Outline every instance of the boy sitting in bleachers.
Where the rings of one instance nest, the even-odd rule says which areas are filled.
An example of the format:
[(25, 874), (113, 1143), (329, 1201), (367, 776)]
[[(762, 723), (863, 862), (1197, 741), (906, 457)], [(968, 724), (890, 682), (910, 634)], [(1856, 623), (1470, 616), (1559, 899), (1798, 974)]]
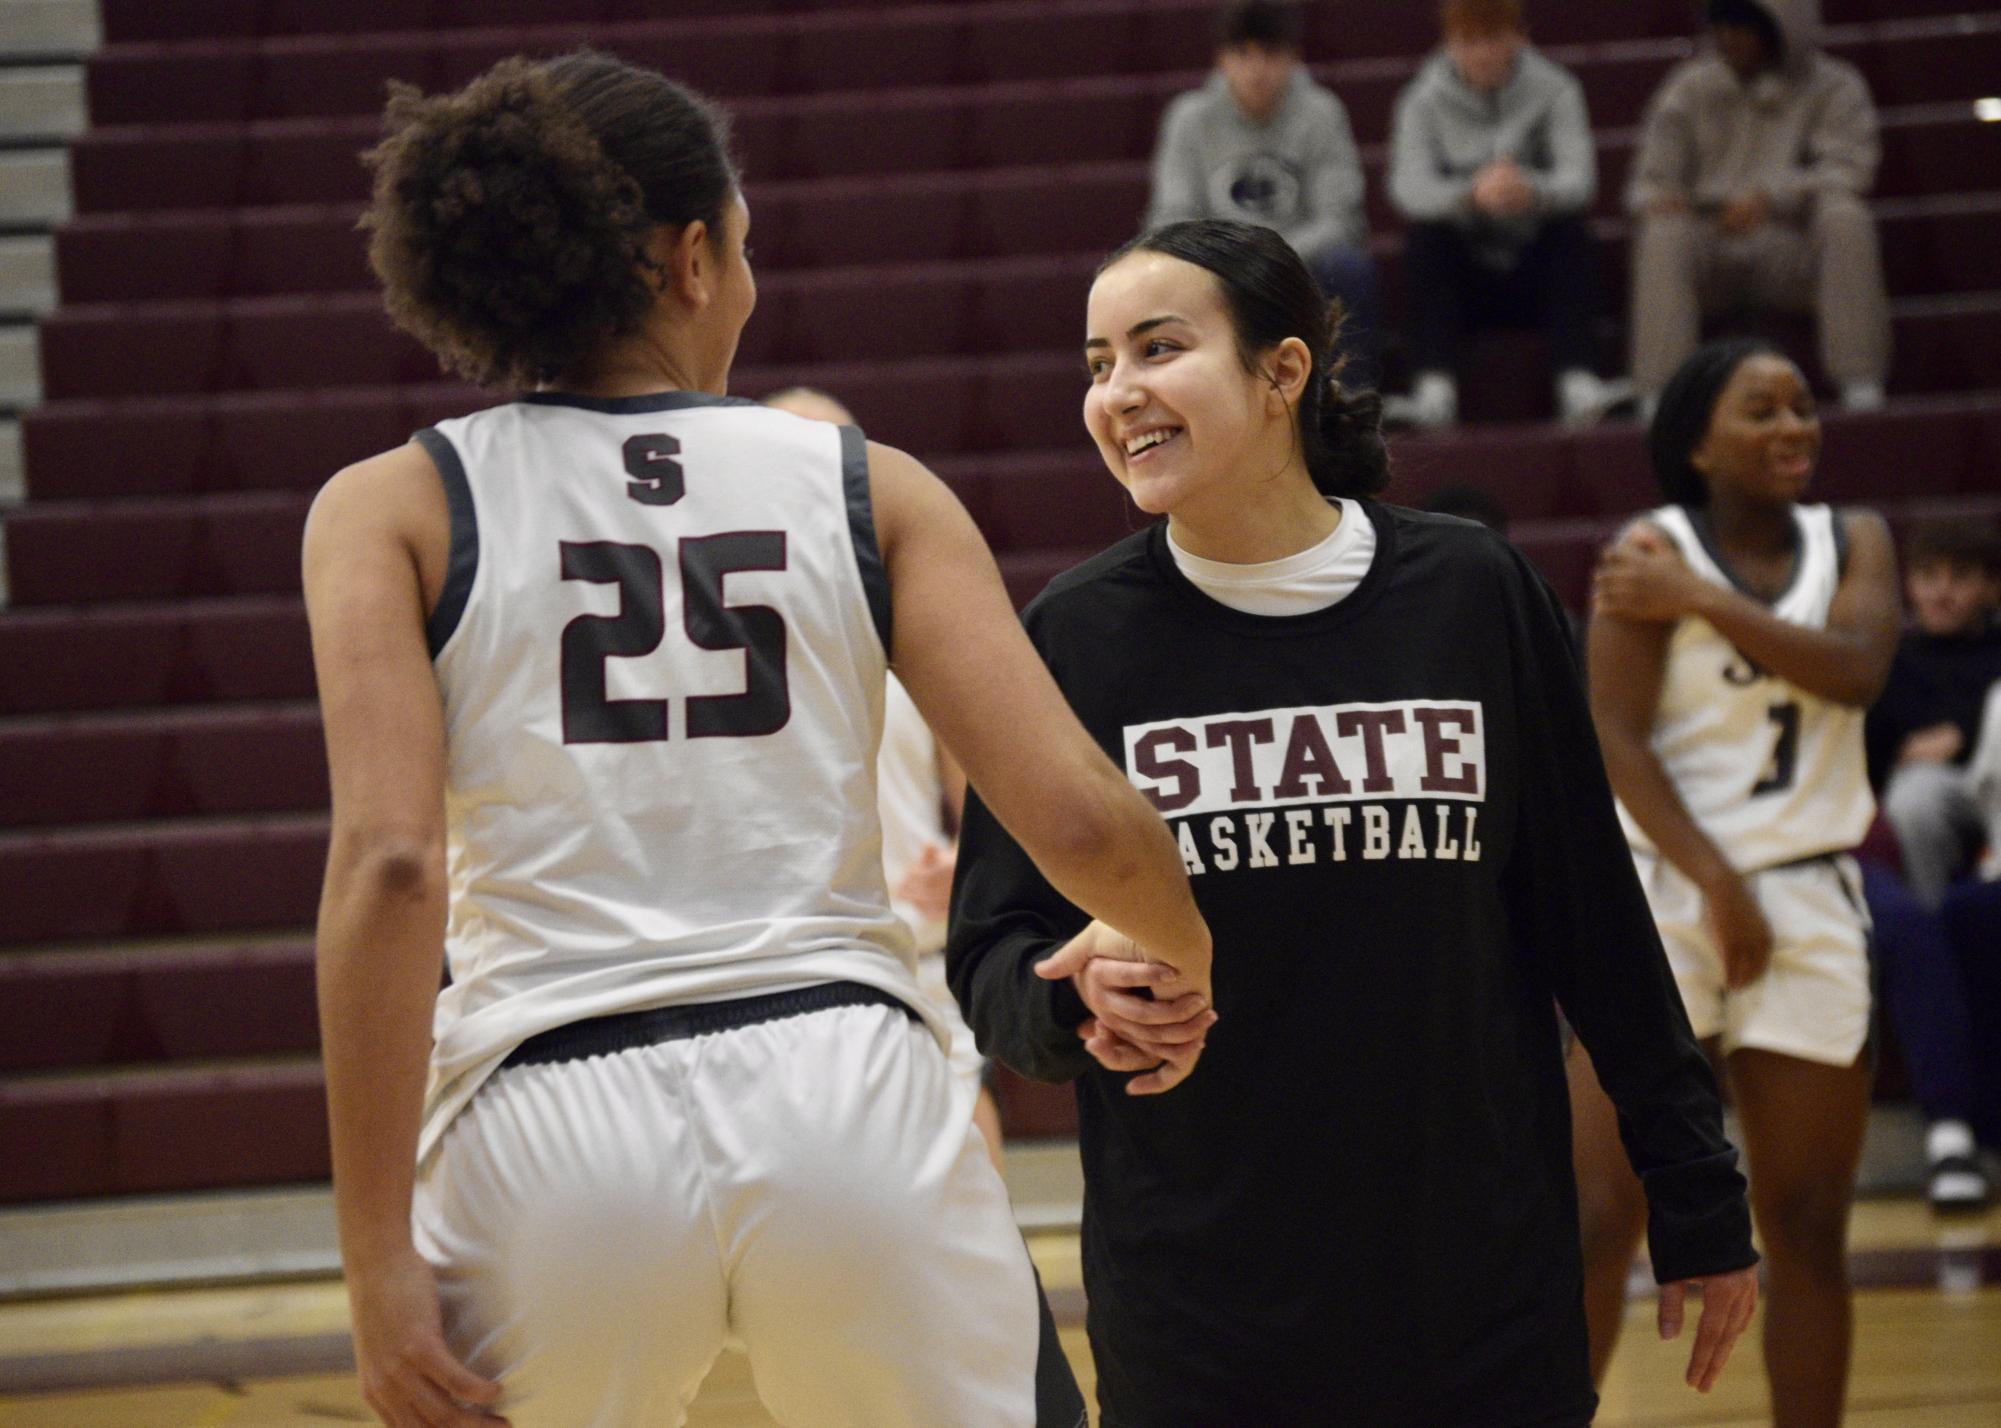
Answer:
[(1864, 200), (1874, 183), (1881, 153), (1877, 113), (1861, 71), (1819, 49), (1816, 0), (1705, 0), (1710, 48), (1670, 73), (1651, 101), (1626, 200), (1635, 221), (1631, 376), (1647, 403), (1699, 341), (1702, 320), (1749, 308), (1812, 313), (1818, 318), (1822, 365), (1851, 410), (1881, 406), (1890, 356), (1890, 315), (1875, 223)]
[(1992, 935), (1976, 932), (1994, 921), (1991, 893), (1952, 888), (1984, 844), (1992, 844), (2001, 799), (2001, 645), (2001, 534), (1983, 522), (1937, 521), (1917, 526), (1906, 545), (1905, 588), (1913, 622), (1900, 642), (1884, 692), (1869, 713), (1866, 727), (1871, 775), (1898, 849), (1902, 879), (1880, 864), (1865, 863), (1865, 887), (1874, 922), (1884, 1002), (1905, 1055), (1914, 1099), (1926, 1121), (1927, 1190), (1940, 1210), (1976, 1208), (1988, 1202), (1992, 1187), (1975, 1151), (1976, 1128), (1994, 1116), (1982, 1066), (1993, 1057), (1979, 986), (1992, 959)]
[(1296, 5), (1251, 0), (1228, 5), (1218, 17), (1216, 69), (1204, 87), (1174, 98), (1165, 112), (1153, 160), (1152, 191), (1145, 227), (1203, 218), (1236, 220), (1274, 229), (1300, 255), (1326, 295), (1340, 300), (1345, 311), (1344, 344), (1354, 364), (1343, 378), (1352, 385), (1372, 385), (1380, 348), (1380, 296), (1364, 208), (1365, 177), (1346, 108), (1333, 93), (1313, 80), (1301, 62), (1303, 19)]

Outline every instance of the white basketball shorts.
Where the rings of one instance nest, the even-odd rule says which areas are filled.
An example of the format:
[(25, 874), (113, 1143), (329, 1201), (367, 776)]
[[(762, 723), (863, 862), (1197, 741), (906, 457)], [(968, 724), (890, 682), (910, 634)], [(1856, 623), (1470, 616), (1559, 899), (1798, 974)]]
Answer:
[(1774, 945), (1766, 974), (1742, 989), (1727, 988), (1721, 958), (1703, 922), (1703, 900), (1697, 886), (1664, 858), (1637, 854), (1637, 867), (1696, 1037), (1719, 1037), (1726, 1053), (1746, 1046), (1840, 1067), (1853, 1065), (1868, 1040), (1872, 999), (1868, 945), (1869, 925), (1858, 869), (1852, 857), (1841, 854), (1747, 874), (1747, 880), (1773, 931)]
[(1037, 1423), (1037, 1384), (1041, 1299), (1024, 1243), (970, 1114), (970, 1096), (951, 1073), (931, 1033), (900, 1010), (879, 1005), (838, 1007), (583, 1059), (503, 1068), (455, 1121), (417, 1183), (413, 1216), (418, 1248), (437, 1269), (448, 1341), (470, 1366), (504, 1385), (498, 1410), (518, 1428), (632, 1428), (684, 1424), (686, 1407), (720, 1350), (733, 1342), (747, 1351), (761, 1398), (780, 1423), (816, 1428), (1030, 1428)]

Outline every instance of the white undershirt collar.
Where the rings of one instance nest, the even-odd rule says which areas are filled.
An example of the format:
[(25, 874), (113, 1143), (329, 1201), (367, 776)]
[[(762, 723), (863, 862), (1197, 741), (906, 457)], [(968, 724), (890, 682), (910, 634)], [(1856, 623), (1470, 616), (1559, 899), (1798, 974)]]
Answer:
[(1330, 608), (1352, 593), (1369, 571), (1377, 545), (1376, 531), (1358, 501), (1339, 498), (1340, 520), (1335, 530), (1311, 547), (1274, 561), (1246, 564), (1211, 561), (1188, 552), (1175, 541), (1171, 528), (1167, 537), (1168, 549), (1180, 572), (1207, 596), (1234, 610), (1260, 616), (1298, 616)]

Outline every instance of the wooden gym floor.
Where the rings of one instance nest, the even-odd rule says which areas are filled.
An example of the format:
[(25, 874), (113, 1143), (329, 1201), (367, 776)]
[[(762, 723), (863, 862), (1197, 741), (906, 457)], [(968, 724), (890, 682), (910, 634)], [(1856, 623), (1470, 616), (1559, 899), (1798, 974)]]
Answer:
[[(0, 1304), (0, 1428), (273, 1428), (371, 1422), (347, 1364), (345, 1297), (337, 1280), (250, 1287), (144, 1292)], [(1853, 1216), (1852, 1249), (1858, 1292), (1858, 1338), (1848, 1422), (1856, 1428), (2001, 1428), (2001, 1207), (1975, 1218), (1940, 1220), (1914, 1199), (1860, 1201)], [(1660, 1345), (1653, 1331), (1651, 1300), (1635, 1299), (1598, 1422), (1606, 1428), (1746, 1428), (1766, 1421), (1755, 1326), (1714, 1394), (1702, 1397), (1680, 1385), (1686, 1345)], [(1030, 1241), (1077, 1371), (1089, 1390), (1092, 1369), (1079, 1318), (1082, 1304), (1076, 1237), (1067, 1233), (1034, 1235)], [(691, 1428), (769, 1428), (740, 1355), (720, 1360), (691, 1414)]]

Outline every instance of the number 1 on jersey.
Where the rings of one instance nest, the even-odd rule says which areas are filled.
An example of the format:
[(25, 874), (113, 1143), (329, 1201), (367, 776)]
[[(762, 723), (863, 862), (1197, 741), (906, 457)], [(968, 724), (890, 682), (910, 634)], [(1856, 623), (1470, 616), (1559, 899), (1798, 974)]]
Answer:
[(1801, 709), (1797, 703), (1788, 702), (1769, 706), (1768, 715), (1779, 731), (1769, 771), (1751, 790), (1751, 797), (1782, 791), (1791, 787), (1794, 782), (1800, 731)]
[[(560, 645), (563, 736), (565, 744), (661, 742), (668, 739), (668, 699), (609, 699), (606, 661), (648, 655), (661, 645), (666, 630), (661, 556), (648, 546), (605, 542), (561, 542), (561, 579), (618, 585), (621, 605), (616, 615), (579, 615), (565, 627)], [(752, 737), (776, 732), (788, 722), (787, 633), (783, 616), (768, 606), (729, 606), (723, 584), (731, 572), (782, 571), (788, 566), (785, 532), (753, 531), (686, 539), (680, 543), (678, 564), (682, 582), (684, 624), (691, 643), (710, 651), (743, 650), (746, 688), (739, 694), (689, 696), (686, 715), (687, 737)]]

